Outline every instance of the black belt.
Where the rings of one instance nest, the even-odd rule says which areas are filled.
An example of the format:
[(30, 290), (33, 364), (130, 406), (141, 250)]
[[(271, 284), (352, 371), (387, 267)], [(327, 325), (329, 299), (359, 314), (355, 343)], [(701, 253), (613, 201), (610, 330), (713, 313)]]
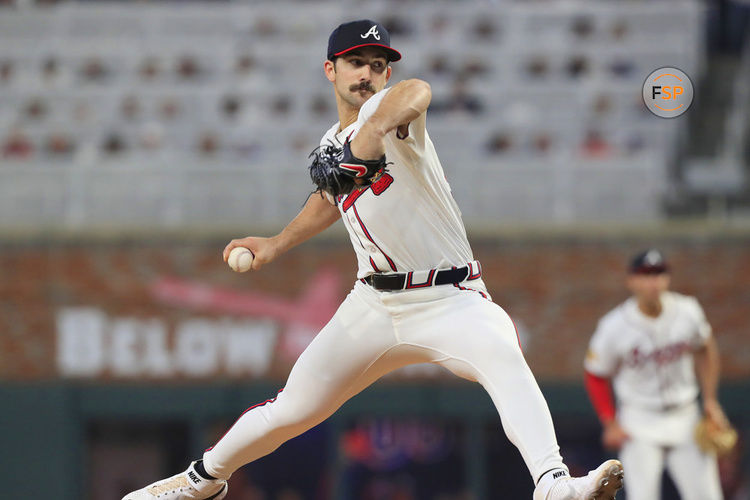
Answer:
[(481, 277), (481, 268), (478, 262), (474, 261), (468, 265), (460, 268), (427, 271), (426, 281), (414, 283), (414, 272), (402, 273), (391, 273), (387, 274), (379, 273), (371, 274), (360, 280), (378, 290), (392, 291), (427, 287), (436, 285), (457, 284), (467, 280), (473, 280)]

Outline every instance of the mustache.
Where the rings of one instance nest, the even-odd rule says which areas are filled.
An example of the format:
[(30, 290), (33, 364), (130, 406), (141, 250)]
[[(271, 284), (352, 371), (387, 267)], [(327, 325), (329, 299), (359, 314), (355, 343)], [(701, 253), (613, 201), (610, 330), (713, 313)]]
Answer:
[(374, 87), (370, 81), (364, 81), (359, 84), (355, 84), (350, 86), (350, 91), (354, 92), (356, 91), (360, 91), (364, 90), (369, 91), (373, 93), (377, 93)]

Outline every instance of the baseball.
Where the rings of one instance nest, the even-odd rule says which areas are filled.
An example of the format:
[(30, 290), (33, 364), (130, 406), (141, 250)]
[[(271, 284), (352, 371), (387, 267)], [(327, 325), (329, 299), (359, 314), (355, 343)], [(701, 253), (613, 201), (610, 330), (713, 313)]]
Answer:
[(251, 266), (254, 259), (254, 254), (248, 249), (244, 247), (235, 247), (230, 252), (228, 259), (228, 264), (235, 272), (245, 272), (251, 269)]

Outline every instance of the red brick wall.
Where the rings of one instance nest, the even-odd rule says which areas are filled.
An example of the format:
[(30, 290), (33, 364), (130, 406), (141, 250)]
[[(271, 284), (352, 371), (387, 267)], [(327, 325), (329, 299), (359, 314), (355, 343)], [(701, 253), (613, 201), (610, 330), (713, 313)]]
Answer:
[[(171, 324), (189, 316), (222, 316), (208, 311), (194, 311), (156, 301), (149, 287), (160, 277), (171, 277), (233, 290), (265, 293), (293, 301), (316, 272), (327, 266), (340, 274), (340, 295), (342, 299), (355, 278), (355, 260), (347, 242), (312, 243), (294, 250), (260, 272), (242, 275), (231, 272), (220, 259), (224, 241), (194, 242), (181, 241), (172, 243), (157, 242), (113, 243), (29, 243), (0, 245), (0, 379), (45, 379), (57, 377), (55, 315), (61, 307), (88, 306), (100, 309), (110, 316), (158, 317)], [(503, 306), (527, 334), (524, 346), (530, 366), (541, 380), (578, 380), (581, 375), (581, 363), (587, 343), (599, 317), (627, 297), (623, 284), (624, 266), (631, 254), (655, 242), (643, 239), (617, 240), (525, 240), (475, 241), (473, 250), (483, 265), (485, 280), (496, 302)], [(698, 297), (717, 335), (722, 353), (724, 378), (750, 377), (750, 253), (747, 239), (735, 238), (718, 241), (664, 239), (655, 243), (665, 251), (673, 266), (673, 289)], [(289, 367), (282, 362), (275, 364), (270, 377), (283, 377)]]

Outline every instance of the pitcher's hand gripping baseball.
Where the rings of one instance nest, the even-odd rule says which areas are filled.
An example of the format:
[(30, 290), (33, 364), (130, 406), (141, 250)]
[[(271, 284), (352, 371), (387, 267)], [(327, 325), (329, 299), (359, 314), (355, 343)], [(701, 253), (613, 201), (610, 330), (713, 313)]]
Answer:
[(232, 251), (238, 248), (243, 248), (249, 250), (253, 257), (250, 263), (250, 268), (242, 271), (253, 270), (257, 270), (264, 265), (274, 260), (280, 253), (274, 238), (246, 237), (239, 239), (234, 239), (227, 245), (223, 251), (223, 260), (232, 267), (232, 262), (230, 262), (230, 255)]

